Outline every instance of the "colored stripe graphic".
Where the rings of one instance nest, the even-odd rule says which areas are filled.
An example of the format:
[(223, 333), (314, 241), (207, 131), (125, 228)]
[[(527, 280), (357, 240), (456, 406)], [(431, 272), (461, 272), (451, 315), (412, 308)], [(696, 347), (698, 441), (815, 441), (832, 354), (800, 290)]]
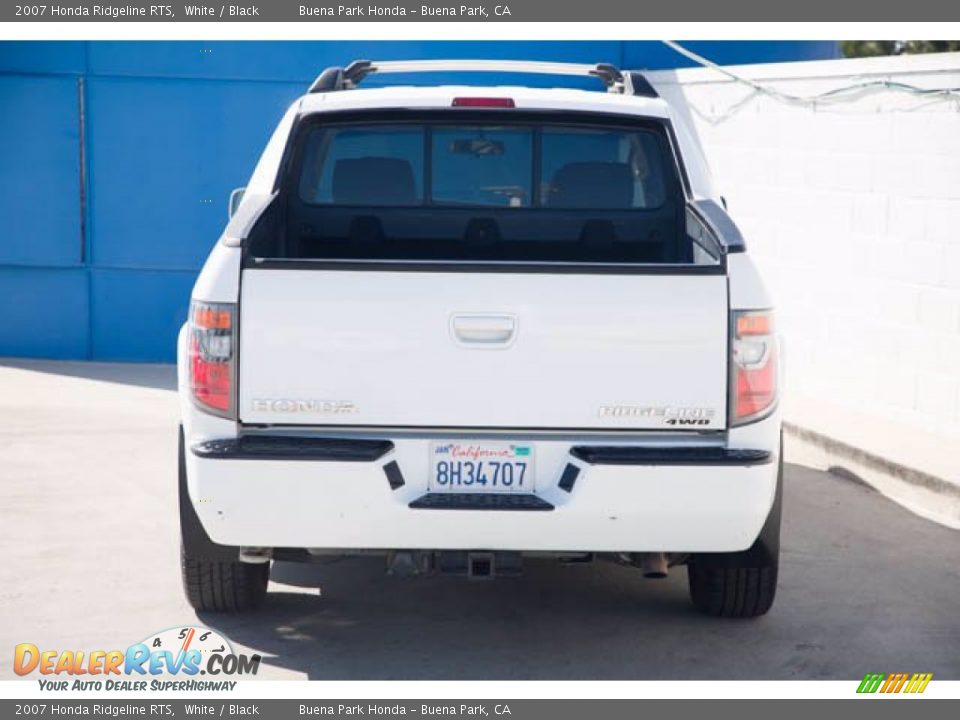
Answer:
[(867, 673), (864, 677), (857, 689), (856, 693), (869, 694), (878, 692), (882, 694), (909, 693), (915, 694), (923, 693), (933, 676), (932, 673), (892, 673), (888, 674), (878, 673)]
[(915, 673), (912, 677), (904, 692), (909, 693), (923, 693), (927, 685), (932, 678), (932, 673)]
[(875, 693), (879, 688), (885, 676), (880, 673), (867, 673), (864, 677), (860, 685), (857, 690), (857, 693)]

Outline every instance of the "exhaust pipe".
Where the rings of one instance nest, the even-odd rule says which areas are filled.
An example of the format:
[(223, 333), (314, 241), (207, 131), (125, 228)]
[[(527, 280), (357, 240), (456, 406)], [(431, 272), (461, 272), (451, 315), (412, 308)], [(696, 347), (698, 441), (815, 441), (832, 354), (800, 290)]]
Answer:
[(251, 564), (262, 564), (270, 562), (273, 553), (272, 548), (256, 547), (242, 547), (240, 548), (238, 558), (240, 562)]
[(427, 552), (412, 550), (394, 550), (388, 552), (386, 558), (388, 575), (400, 577), (408, 577), (416, 575), (429, 574), (432, 569), (432, 554)]
[(654, 579), (660, 579), (668, 577), (668, 562), (665, 553), (661, 552), (643, 553), (640, 558), (640, 565), (644, 577)]

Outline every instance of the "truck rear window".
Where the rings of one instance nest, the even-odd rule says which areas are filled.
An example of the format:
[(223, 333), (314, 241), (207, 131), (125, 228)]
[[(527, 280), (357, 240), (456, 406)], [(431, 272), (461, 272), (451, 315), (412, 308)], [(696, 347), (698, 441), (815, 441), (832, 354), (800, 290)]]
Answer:
[(685, 195), (664, 127), (654, 124), (632, 127), (471, 121), (317, 124), (306, 128), (295, 141), (288, 177), (281, 191), (284, 216), (282, 242), (259, 241), (253, 251), (258, 256), (338, 260), (467, 261), (554, 263), (711, 263), (688, 233)]

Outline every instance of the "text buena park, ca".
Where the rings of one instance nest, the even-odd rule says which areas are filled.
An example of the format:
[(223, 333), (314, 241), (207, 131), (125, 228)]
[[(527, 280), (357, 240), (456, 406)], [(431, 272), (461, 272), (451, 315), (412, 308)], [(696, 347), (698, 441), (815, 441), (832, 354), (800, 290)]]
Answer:
[[(299, 5), (299, 13), (300, 17), (380, 17), (384, 16), (401, 17), (412, 15), (418, 15), (424, 17), (463, 17), (486, 18), (491, 17), (491, 10), (485, 5), (470, 6), (466, 5), (454, 6), (433, 6), (423, 5), (412, 9), (399, 5), (359, 5), (315, 6)], [(508, 5), (495, 5), (492, 10), (493, 16), (498, 17), (512, 16)]]
[(422, 716), (479, 716), (484, 717), (492, 715), (499, 716), (512, 715), (511, 710), (507, 704), (495, 704), (491, 707), (482, 704), (438, 705), (422, 704), (419, 709), (410, 710), (403, 704), (385, 705), (375, 704), (363, 705), (359, 704), (319, 705), (300, 704), (299, 709), (300, 716), (355, 716), (404, 715), (415, 712)]

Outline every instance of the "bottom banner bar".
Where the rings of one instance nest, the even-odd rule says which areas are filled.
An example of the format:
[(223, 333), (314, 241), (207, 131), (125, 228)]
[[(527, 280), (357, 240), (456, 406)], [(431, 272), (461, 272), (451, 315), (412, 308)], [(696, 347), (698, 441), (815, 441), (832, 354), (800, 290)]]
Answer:
[[(624, 700), (507, 700), (496, 702), (485, 700), (462, 701), (440, 700), (304, 700), (272, 699), (229, 702), (198, 699), (128, 700), (58, 699), (46, 701), (0, 700), (0, 718), (129, 717), (160, 718), (206, 717), (215, 718), (264, 718), (268, 720), (298, 720), (304, 718), (331, 717), (339, 718), (376, 717), (432, 718), (441, 716), (461, 718), (498, 718), (505, 720), (634, 720), (644, 717), (668, 717), (672, 720), (701, 720), (705, 717), (728, 717), (788, 720), (843, 713), (844, 718), (868, 717), (872, 720), (893, 720), (904, 715), (905, 710), (899, 702), (872, 702), (864, 699), (834, 700), (763, 699), (759, 700)], [(916, 701), (909, 711), (911, 720), (930, 720), (957, 716), (957, 701), (929, 700)]]

